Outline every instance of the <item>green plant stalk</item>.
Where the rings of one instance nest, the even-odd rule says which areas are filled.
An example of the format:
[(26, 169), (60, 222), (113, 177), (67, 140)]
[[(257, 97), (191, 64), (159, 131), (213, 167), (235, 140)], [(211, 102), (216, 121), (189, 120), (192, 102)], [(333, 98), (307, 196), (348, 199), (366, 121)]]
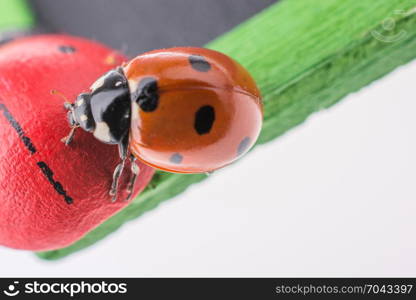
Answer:
[(24, 31), (32, 28), (34, 24), (34, 19), (32, 14), (25, 0), (0, 0), (0, 34), (11, 31)]
[[(350, 93), (354, 92), (411, 60), (416, 56), (416, 16), (413, 12), (416, 5), (414, 0), (345, 0), (341, 1), (327, 0), (284, 0), (274, 5), (207, 45), (207, 47), (226, 53), (248, 68), (258, 83), (264, 97), (265, 112), (263, 129), (257, 144), (266, 143), (306, 120), (308, 116), (315, 112), (329, 107)], [(206, 175), (183, 175), (158, 172), (150, 185), (127, 207), (69, 247), (52, 251), (37, 253), (39, 257), (46, 259), (58, 259), (89, 246), (116, 230), (127, 221), (137, 218), (145, 212), (154, 208), (163, 201), (171, 198), (182, 192), (190, 185), (205, 179)], [(394, 26), (387, 27), (385, 20)]]

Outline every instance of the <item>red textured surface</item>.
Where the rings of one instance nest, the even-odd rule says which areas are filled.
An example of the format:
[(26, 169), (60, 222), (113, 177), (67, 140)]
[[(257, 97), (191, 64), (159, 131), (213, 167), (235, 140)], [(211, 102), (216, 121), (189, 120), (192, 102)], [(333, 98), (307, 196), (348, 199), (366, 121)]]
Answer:
[[(116, 146), (102, 144), (90, 134), (78, 129), (73, 143), (68, 148), (59, 140), (67, 134), (69, 129), (62, 98), (51, 94), (51, 90), (57, 90), (62, 93), (72, 102), (80, 92), (87, 91), (92, 82), (105, 72), (122, 63), (125, 58), (119, 54), (97, 43), (78, 38), (61, 35), (48, 35), (28, 38), (16, 41), (0, 48), (0, 244), (18, 249), (41, 250), (54, 249), (66, 246), (77, 240), (128, 204), (120, 199), (115, 203), (111, 203), (108, 193), (111, 184), (113, 171), (119, 160)], [(141, 164), (141, 172), (135, 190), (135, 195), (145, 187), (153, 174), (153, 169)], [(59, 185), (74, 202), (68, 205), (63, 195), (58, 193)], [(44, 169), (46, 164), (54, 174), (48, 179), (40, 166)], [(122, 189), (125, 188), (129, 175), (127, 170), (122, 178)], [(59, 50), (60, 46), (69, 46), (75, 48), (75, 52)], [(31, 148), (29, 141), (35, 146), (36, 152)], [(21, 126), (21, 132), (12, 118)], [(51, 181), (55, 181), (55, 189)]]

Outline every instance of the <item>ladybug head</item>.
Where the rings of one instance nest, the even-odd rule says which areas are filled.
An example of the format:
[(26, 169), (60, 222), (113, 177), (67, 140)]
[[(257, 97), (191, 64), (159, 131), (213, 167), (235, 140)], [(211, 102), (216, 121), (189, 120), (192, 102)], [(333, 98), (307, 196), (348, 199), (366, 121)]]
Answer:
[(88, 132), (93, 133), (96, 138), (105, 143), (112, 144), (118, 144), (128, 132), (130, 121), (130, 95), (127, 81), (121, 68), (117, 68), (108, 72), (97, 80), (90, 88), (90, 92), (80, 94), (68, 113), (68, 121), (72, 127), (78, 126)]
[(71, 126), (78, 126), (82, 128), (86, 131), (91, 132), (95, 129), (95, 122), (91, 112), (91, 105), (90, 107), (91, 99), (91, 95), (88, 93), (82, 93), (77, 97), (76, 101), (71, 110), (67, 113), (68, 121)]

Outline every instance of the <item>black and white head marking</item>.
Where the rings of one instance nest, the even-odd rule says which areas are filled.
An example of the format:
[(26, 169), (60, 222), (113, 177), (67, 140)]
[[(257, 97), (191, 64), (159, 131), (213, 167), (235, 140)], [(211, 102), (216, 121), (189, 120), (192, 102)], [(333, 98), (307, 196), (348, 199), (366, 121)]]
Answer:
[(121, 68), (117, 68), (108, 72), (96, 81), (91, 87), (90, 93), (86, 93), (80, 94), (74, 104), (73, 118), (80, 127), (87, 131), (92, 133), (99, 140), (105, 143), (112, 144), (119, 144), (128, 133), (130, 126), (131, 105), (130, 98), (130, 94), (127, 80)]

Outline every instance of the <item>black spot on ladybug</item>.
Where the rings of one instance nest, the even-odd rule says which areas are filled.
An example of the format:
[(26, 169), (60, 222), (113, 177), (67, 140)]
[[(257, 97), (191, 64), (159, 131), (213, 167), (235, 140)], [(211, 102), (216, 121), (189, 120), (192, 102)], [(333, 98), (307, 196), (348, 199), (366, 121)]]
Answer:
[(245, 137), (240, 143), (237, 149), (237, 152), (238, 156), (242, 155), (247, 149), (249, 147), (251, 140), (249, 137)]
[(65, 45), (60, 45), (62, 46), (58, 46), (60, 47), (58, 48), (60, 52), (65, 53), (67, 54), (76, 52), (76, 50), (73, 46)]
[(210, 64), (203, 56), (199, 55), (192, 55), (190, 56), (189, 57), (189, 61), (193, 69), (194, 69), (201, 72), (206, 72), (210, 70), (211, 69), (211, 65)]
[(201, 135), (209, 133), (212, 127), (215, 120), (215, 111), (213, 107), (208, 105), (199, 108), (195, 115), (194, 127), (196, 131), (199, 135)]
[(178, 153), (174, 153), (170, 158), (170, 162), (176, 164), (180, 164), (182, 162), (183, 158), (183, 156), (182, 155)]
[(132, 100), (136, 101), (141, 109), (146, 112), (151, 112), (157, 109), (159, 101), (158, 87), (157, 80), (152, 77), (145, 77), (140, 81), (136, 92), (132, 96)]

